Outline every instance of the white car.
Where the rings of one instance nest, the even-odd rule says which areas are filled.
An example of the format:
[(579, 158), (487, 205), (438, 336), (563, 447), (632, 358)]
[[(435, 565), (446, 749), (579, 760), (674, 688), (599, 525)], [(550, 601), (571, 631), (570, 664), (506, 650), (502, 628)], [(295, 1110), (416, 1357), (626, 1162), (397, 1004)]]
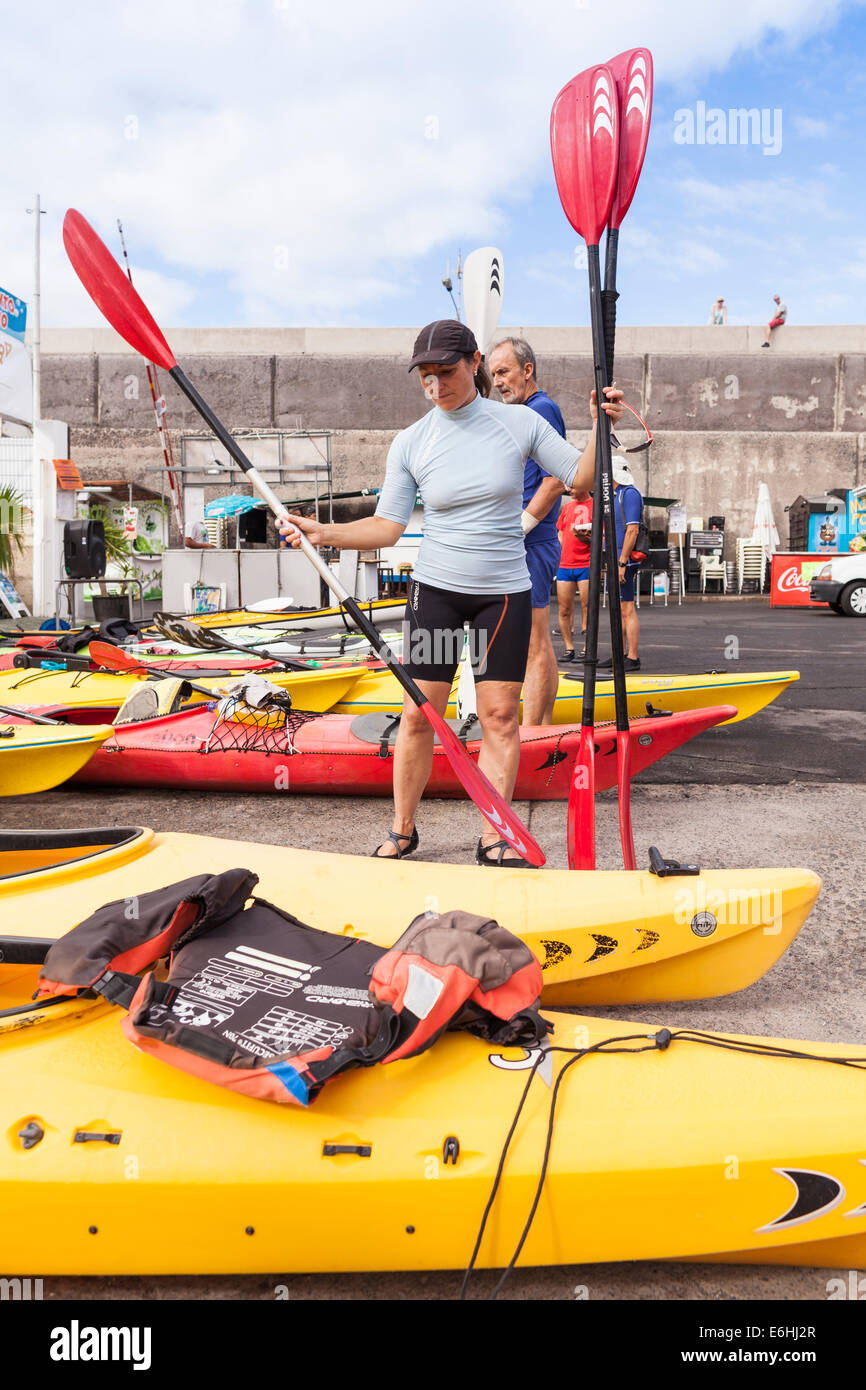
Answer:
[(833, 557), (814, 575), (810, 585), (810, 596), (813, 602), (827, 603), (837, 612), (847, 616), (866, 617), (866, 551)]

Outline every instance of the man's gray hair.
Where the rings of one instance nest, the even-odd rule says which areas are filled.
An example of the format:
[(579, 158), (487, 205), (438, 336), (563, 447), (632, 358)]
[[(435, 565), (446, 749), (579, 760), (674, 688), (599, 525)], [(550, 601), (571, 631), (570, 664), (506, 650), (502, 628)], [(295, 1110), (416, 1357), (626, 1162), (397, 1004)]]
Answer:
[(511, 346), (515, 357), (520, 367), (524, 367), (527, 363), (531, 364), (532, 376), (536, 376), (536, 358), (533, 350), (527, 341), (519, 337), (507, 336), (497, 341), (488, 351), (488, 357), (498, 347), (507, 344)]

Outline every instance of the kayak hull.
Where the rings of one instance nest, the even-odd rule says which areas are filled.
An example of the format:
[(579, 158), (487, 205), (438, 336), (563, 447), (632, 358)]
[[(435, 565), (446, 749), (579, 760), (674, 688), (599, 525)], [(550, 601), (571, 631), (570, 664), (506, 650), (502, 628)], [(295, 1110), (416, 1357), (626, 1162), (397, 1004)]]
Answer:
[[(86, 784), (153, 787), (182, 786), (188, 789), (307, 794), (390, 796), (393, 790), (394, 750), (357, 737), (352, 716), (326, 714), (302, 724), (289, 736), (286, 730), (274, 731), (219, 720), (212, 707), (198, 707), (156, 719), (118, 726), (100, 753), (83, 768), (77, 779)], [(579, 728), (575, 726), (520, 728), (520, 761), (514, 795), (516, 799), (551, 800), (567, 798), (579, 749)], [(632, 770), (635, 775), (700, 733), (732, 716), (732, 706), (635, 721), (632, 726)], [(616, 784), (616, 731), (613, 725), (595, 726), (597, 787), (601, 791)], [(438, 797), (466, 797), (466, 793), (439, 743), (434, 748), (432, 773), (424, 795)], [(477, 763), (482, 742), (477, 738), (466, 741), (468, 755)]]
[[(726, 722), (733, 723), (755, 714), (779, 696), (800, 674), (796, 672), (769, 672), (735, 676), (626, 676), (629, 718), (646, 716), (648, 703), (653, 709), (677, 712), (731, 704), (737, 712)], [(268, 673), (273, 683), (291, 691), (296, 708), (354, 715), (376, 712), (398, 713), (403, 707), (402, 693), (395, 677), (380, 665), (361, 664), (297, 673)], [(149, 677), (126, 674), (28, 670), (0, 672), (0, 702), (35, 707), (117, 709), (135, 682)], [(553, 724), (579, 723), (582, 716), (582, 683), (561, 678), (554, 707)], [(615, 719), (613, 681), (600, 681), (597, 687), (594, 718), (599, 723)], [(445, 717), (456, 718), (457, 682), (456, 676)], [(227, 679), (204, 676), (201, 683), (215, 688), (225, 685)], [(209, 697), (193, 691), (186, 703), (199, 705)]]
[[(36, 921), (49, 924), (52, 936), (60, 935), (107, 902), (126, 899), (191, 876), (241, 866), (259, 875), (258, 893), (310, 925), (390, 946), (420, 912), (458, 907), (494, 919), (525, 941), (542, 963), (545, 1001), (573, 1005), (613, 1004), (713, 997), (742, 989), (766, 973), (787, 948), (811, 910), (821, 886), (819, 877), (803, 869), (708, 870), (695, 877), (660, 877), (648, 872), (499, 869), (408, 860), (384, 863), (367, 855), (345, 856), (201, 836), (122, 828), (81, 832), (8, 832), (0, 835), (0, 933), (7, 944), (30, 938)], [(26, 998), (25, 981), (6, 997), (6, 1006)]]
[[(343, 1074), (306, 1110), (254, 1101), (200, 1081), (138, 1052), (121, 1036), (120, 1011), (72, 1003), (63, 1022), (0, 1031), (0, 1170), (6, 1266), (22, 1275), (203, 1274), (459, 1269), (468, 1264), (504, 1142), (536, 1056), (452, 1033), (416, 1059)], [(866, 1079), (862, 1071), (814, 1062), (752, 1056), (676, 1038), (666, 1050), (589, 1056), (573, 1065), (560, 1090), (548, 1174), (520, 1264), (529, 1266), (654, 1259), (725, 1260), (860, 1267), (866, 1263), (866, 1171), (861, 1117)], [(511, 1259), (534, 1199), (543, 1155), (553, 1080), (568, 1059), (558, 1051), (542, 1057), (511, 1147), (478, 1259), (478, 1267), (502, 1267)], [(586, 1047), (608, 1038), (632, 1037), (630, 1048), (646, 1047), (648, 1025), (549, 1013), (557, 1047)], [(866, 1054), (866, 1049), (793, 1043), (823, 1055)], [(27, 1149), (18, 1135), (34, 1124), (44, 1137)]]
[(59, 785), (77, 773), (115, 731), (110, 725), (92, 725), (85, 728), (40, 726), (25, 722), (5, 722), (0, 718), (0, 797), (39, 793)]
[[(351, 620), (338, 605), (318, 610), (292, 610), (263, 612), (251, 609), (224, 610), (208, 614), (189, 615), (198, 626), (220, 629), (243, 626), (259, 627), (263, 633), (280, 628), (328, 629), (343, 623), (349, 630), (355, 630)], [(365, 602), (360, 605), (364, 614), (378, 627), (383, 623), (400, 622), (405, 612), (406, 598), (400, 600), (388, 599)]]
[[(0, 671), (0, 703), (41, 709), (68, 710), (75, 708), (96, 710), (102, 718), (107, 710), (111, 719), (126, 697), (137, 685), (152, 678), (144, 674), (45, 670)], [(338, 700), (348, 694), (364, 668), (339, 667), (333, 669), (269, 674), (268, 679), (291, 691), (296, 705), (300, 708), (318, 711), (328, 710)], [(208, 693), (190, 692), (184, 703), (189, 705), (202, 704), (237, 679), (236, 674), (226, 673), (223, 665), (223, 673), (220, 677), (209, 673), (194, 678), (207, 688)], [(173, 673), (193, 679), (189, 669)], [(205, 669), (197, 662), (196, 670)]]
[[(781, 695), (800, 675), (793, 671), (729, 675), (713, 673), (681, 676), (658, 676), (626, 675), (629, 718), (647, 715), (647, 703), (658, 709), (678, 712), (726, 703), (736, 707), (736, 713), (726, 722), (733, 723), (752, 716)], [(361, 675), (350, 693), (332, 706), (332, 712), (356, 714), (376, 710), (396, 712), (403, 707), (402, 691), (389, 671), (369, 671)], [(561, 675), (554, 704), (553, 724), (578, 723), (582, 716), (582, 680)], [(597, 683), (594, 716), (597, 723), (615, 719), (613, 680), (601, 680)], [(455, 718), (459, 670), (453, 684), (445, 717)]]

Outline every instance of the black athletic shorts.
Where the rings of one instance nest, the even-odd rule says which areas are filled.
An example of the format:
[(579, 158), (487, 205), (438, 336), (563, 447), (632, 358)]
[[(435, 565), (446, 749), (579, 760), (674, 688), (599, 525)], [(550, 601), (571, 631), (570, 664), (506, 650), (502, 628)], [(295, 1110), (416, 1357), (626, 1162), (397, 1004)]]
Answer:
[(532, 625), (531, 590), (508, 594), (469, 594), (440, 589), (412, 579), (403, 624), (403, 664), (414, 679), (450, 683), (453, 679), (464, 646), (464, 622), (469, 622), (469, 652), (475, 680), (524, 682)]

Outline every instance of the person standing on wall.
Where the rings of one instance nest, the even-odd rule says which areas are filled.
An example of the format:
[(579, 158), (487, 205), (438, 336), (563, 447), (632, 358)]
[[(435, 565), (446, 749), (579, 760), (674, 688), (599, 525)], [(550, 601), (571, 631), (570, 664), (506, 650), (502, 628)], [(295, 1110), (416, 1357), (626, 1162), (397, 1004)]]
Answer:
[[(612, 459), (616, 532), (623, 635), (625, 646), (625, 672), (640, 670), (639, 647), (639, 622), (635, 601), (635, 584), (639, 563), (632, 561), (632, 555), (639, 532), (643, 509), (643, 499), (629, 468), (623, 457), (615, 454)], [(612, 657), (598, 662), (599, 668), (612, 668)]]
[(787, 318), (787, 306), (781, 302), (780, 297), (777, 293), (774, 297), (775, 310), (768, 323), (766, 331), (767, 333), (767, 338), (762, 344), (762, 348), (769, 348), (771, 336), (774, 330), (784, 325)]
[[(569, 662), (575, 660), (573, 632), (575, 589), (578, 593), (581, 609), (581, 638), (586, 634), (589, 584), (590, 542), (593, 500), (589, 492), (581, 491), (572, 493), (572, 499), (563, 506), (556, 523), (561, 543), (561, 563), (556, 575), (559, 616), (559, 631), (565, 646), (564, 659)], [(586, 651), (582, 648), (577, 659), (582, 660)]]
[[(532, 627), (523, 694), (523, 725), (551, 724), (559, 677), (559, 672), (551, 638), (549, 609), (553, 579), (561, 563), (561, 549), (556, 527), (560, 499), (565, 489), (559, 479), (550, 476), (535, 459), (529, 458), (525, 464), (522, 521), (527, 564), (531, 580)], [(536, 377), (536, 357), (529, 343), (517, 336), (500, 340), (491, 350), (488, 359), (493, 384), (506, 404), (522, 404), (537, 412), (565, 439), (566, 433), (564, 420), (558, 405), (539, 387)]]

